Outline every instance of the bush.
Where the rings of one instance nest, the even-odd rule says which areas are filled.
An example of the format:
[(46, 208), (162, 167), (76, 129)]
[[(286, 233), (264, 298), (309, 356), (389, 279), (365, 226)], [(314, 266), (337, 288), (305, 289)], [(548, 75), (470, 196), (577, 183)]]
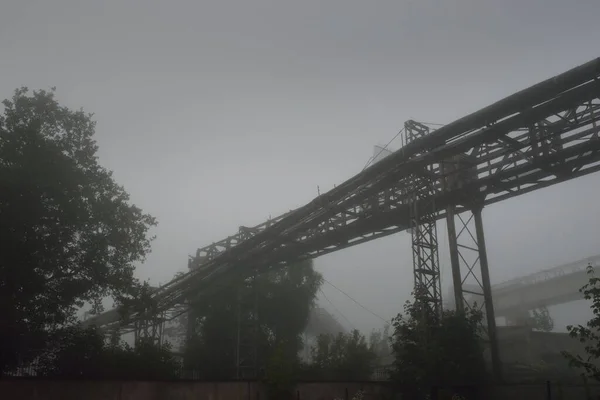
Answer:
[(180, 365), (174, 357), (168, 344), (158, 345), (150, 341), (141, 340), (135, 348), (123, 342), (107, 344), (101, 334), (93, 328), (83, 330), (76, 327), (70, 327), (54, 334), (50, 347), (41, 357), (38, 365), (38, 374), (51, 377), (101, 379), (114, 379), (149, 380), (178, 378), (180, 371)]

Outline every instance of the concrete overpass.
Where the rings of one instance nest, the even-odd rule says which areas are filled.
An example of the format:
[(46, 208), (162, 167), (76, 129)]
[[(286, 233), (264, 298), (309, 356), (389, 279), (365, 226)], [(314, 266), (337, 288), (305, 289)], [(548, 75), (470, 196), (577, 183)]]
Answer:
[[(505, 317), (508, 325), (526, 316), (530, 310), (546, 306), (547, 307), (583, 299), (579, 289), (588, 282), (589, 276), (586, 271), (588, 264), (594, 268), (596, 276), (600, 276), (600, 254), (573, 262), (497, 284), (492, 286), (492, 293), (495, 313), (496, 317)], [(472, 296), (466, 301), (481, 301)], [(445, 297), (450, 300), (450, 296)]]

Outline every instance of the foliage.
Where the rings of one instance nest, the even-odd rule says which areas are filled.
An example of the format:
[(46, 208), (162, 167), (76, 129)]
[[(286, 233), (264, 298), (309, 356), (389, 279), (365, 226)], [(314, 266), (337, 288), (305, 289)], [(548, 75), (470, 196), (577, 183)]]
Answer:
[(600, 356), (600, 278), (595, 276), (593, 267), (589, 264), (587, 271), (589, 278), (588, 283), (583, 286), (579, 291), (583, 294), (584, 298), (591, 301), (591, 308), (593, 316), (585, 326), (581, 325), (574, 326), (572, 325), (566, 326), (570, 336), (576, 339), (585, 345), (585, 349), (586, 355), (574, 354), (567, 352), (562, 352), (569, 362), (569, 364), (573, 367), (581, 371), (582, 376), (600, 381), (600, 370), (596, 361)]
[(534, 329), (545, 332), (551, 332), (554, 328), (554, 322), (549, 313), (547, 307), (541, 307), (541, 308), (533, 310), (533, 315), (531, 318), (531, 324)]
[(98, 368), (104, 363), (97, 363), (103, 358), (105, 350), (103, 337), (96, 330), (92, 328), (81, 330), (75, 327), (68, 327), (52, 334), (49, 338), (47, 343), (47, 347), (38, 360), (38, 373), (45, 376), (63, 376), (67, 377), (90, 376), (95, 376), (99, 373)]
[[(215, 287), (213, 291), (194, 301), (192, 307), (195, 336), (186, 342), (184, 354), (185, 368), (196, 372), (205, 379), (227, 379), (235, 376), (238, 327), (240, 330), (240, 340), (257, 345), (257, 364), (264, 367), (277, 346), (284, 346), (278, 350), (283, 352), (292, 360), (296, 360), (302, 345), (302, 333), (305, 327), (318, 290), (323, 281), (321, 275), (314, 270), (313, 263), (309, 260), (258, 275), (254, 284), (252, 278), (236, 277)], [(254, 309), (256, 304), (257, 317), (255, 320)], [(241, 322), (238, 326), (238, 315)]]
[(290, 347), (282, 342), (277, 344), (271, 356), (267, 362), (265, 381), (270, 399), (279, 399), (292, 398), (292, 391), (295, 382), (296, 372), (298, 368), (298, 364), (297, 360), (288, 356), (286, 349)]
[(385, 325), (382, 331), (375, 331), (371, 332), (369, 339), (369, 345), (370, 349), (374, 352), (377, 358), (378, 364), (382, 365), (386, 362), (389, 356), (391, 355), (389, 325)]
[(396, 382), (407, 387), (412, 387), (419, 392), (424, 393), (432, 387), (438, 385), (449, 386), (467, 384), (475, 384), (485, 379), (485, 365), (482, 342), (478, 334), (482, 317), (481, 313), (469, 311), (464, 314), (453, 311), (444, 311), (439, 315), (422, 306), (418, 296), (414, 303), (406, 302), (404, 309), (404, 315), (400, 314), (393, 320), (393, 339), (392, 347), (395, 359), (393, 377)]
[(70, 327), (63, 330), (52, 338), (49, 348), (40, 356), (38, 373), (44, 376), (54, 377), (108, 379), (167, 379), (177, 377), (180, 370), (180, 366), (171, 353), (169, 344), (159, 346), (149, 341), (141, 341), (133, 348), (122, 342), (107, 344), (102, 336), (93, 328), (82, 330), (76, 327)]
[[(168, 317), (163, 327), (163, 337), (172, 344), (175, 350), (179, 352), (183, 352), (186, 342), (186, 337), (188, 325), (188, 314), (187, 309), (181, 308), (174, 308)], [(181, 277), (184, 272), (179, 272), (175, 274), (174, 279)]]
[(73, 111), (60, 105), (54, 98), (54, 91), (35, 91), (31, 93), (25, 88), (16, 90), (12, 99), (3, 101), (4, 109), (0, 119), (0, 237), (3, 243), (0, 258), (0, 370), (35, 357), (33, 350), (43, 348), (49, 332), (74, 322), (76, 308), (90, 302), (96, 312), (102, 309), (101, 300), (109, 295), (120, 302), (132, 297), (136, 282), (133, 276), (135, 263), (143, 260), (150, 250), (149, 229), (156, 223), (155, 219), (130, 203), (128, 193), (113, 180), (112, 173), (101, 166), (96, 155), (98, 148), (94, 139), (95, 123), (90, 115), (81, 110)]
[[(365, 391), (361, 390), (358, 390), (353, 396), (351, 399), (352, 400), (363, 400), (365, 397)], [(342, 400), (341, 398), (337, 397), (333, 400)]]
[(311, 349), (311, 365), (312, 369), (321, 379), (336, 380), (368, 380), (372, 376), (377, 359), (377, 355), (374, 349), (368, 345), (365, 337), (357, 329), (348, 334), (340, 333), (337, 335), (320, 335), (317, 339), (316, 345)]

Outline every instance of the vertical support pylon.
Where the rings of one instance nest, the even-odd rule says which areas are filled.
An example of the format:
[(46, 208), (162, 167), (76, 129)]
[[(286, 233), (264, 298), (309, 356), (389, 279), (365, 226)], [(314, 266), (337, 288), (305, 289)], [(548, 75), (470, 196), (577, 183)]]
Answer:
[[(194, 308), (193, 300), (193, 296), (190, 296), (187, 301), (188, 303), (188, 308), (186, 326), (186, 346), (191, 342), (196, 334), (196, 326), (198, 315)], [(192, 258), (188, 258), (188, 268), (190, 271), (195, 269), (200, 266)]]
[(484, 304), (487, 327), (487, 332), (490, 348), (492, 364), (492, 370), (495, 376), (498, 380), (502, 380), (501, 367), (501, 363), (499, 353), (497, 333), (495, 317), (488, 263), (482, 217), (482, 206), (478, 206), (472, 211), (474, 218), (479, 255), (479, 262), (483, 288)]
[[(430, 166), (426, 169), (411, 175), (408, 187), (410, 218), (410, 227), (412, 243), (413, 267), (415, 292), (418, 296), (418, 300), (424, 302), (423, 307), (438, 315), (441, 313), (442, 303), (437, 234), (437, 212), (434, 201), (436, 191), (437, 175), (434, 171), (434, 166)], [(404, 123), (406, 144), (429, 134), (429, 127), (414, 121), (410, 120)]]
[(140, 319), (134, 323), (134, 346), (138, 346), (141, 341), (149, 341), (152, 343), (160, 346), (163, 342), (163, 335), (165, 319), (164, 313), (160, 313), (157, 315), (150, 315)]
[(189, 308), (187, 314), (186, 339), (186, 343), (190, 343), (196, 333), (195, 329), (196, 319), (196, 313), (193, 308), (190, 301), (190, 303)]
[(162, 345), (164, 327), (166, 314), (165, 311), (159, 311), (154, 300), (151, 297), (151, 292), (159, 288), (143, 285), (141, 293), (141, 300), (139, 304), (135, 305), (134, 309), (135, 313), (139, 316), (134, 323), (134, 345), (138, 346), (141, 341), (151, 342), (158, 345)]
[(455, 310), (458, 312), (464, 312), (464, 306), (462, 290), (462, 281), (460, 267), (456, 229), (455, 220), (455, 206), (448, 206), (446, 210), (446, 217), (448, 236), (449, 250), (452, 270), (453, 290), (455, 305)]
[[(446, 210), (446, 216), (453, 283), (456, 310), (460, 312), (466, 309), (473, 309), (484, 313), (483, 330), (489, 346), (492, 365), (493, 376), (498, 380), (502, 380), (501, 364), (498, 347), (497, 334), (488, 263), (482, 217), (482, 203), (476, 193), (470, 193), (461, 198), (456, 198), (454, 203), (449, 205)], [(442, 173), (444, 177), (444, 190), (458, 190), (475, 177), (476, 171), (469, 161), (469, 157), (465, 155), (443, 163)]]
[(242, 280), (239, 287), (237, 303), (237, 319), (236, 360), (236, 379), (255, 379), (258, 375), (258, 353), (257, 349), (258, 333), (258, 275), (256, 269), (250, 278)]

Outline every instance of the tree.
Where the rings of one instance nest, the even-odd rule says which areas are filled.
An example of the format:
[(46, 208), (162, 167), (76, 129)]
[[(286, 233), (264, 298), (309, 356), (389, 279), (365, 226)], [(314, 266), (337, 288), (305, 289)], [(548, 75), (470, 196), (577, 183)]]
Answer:
[(105, 349), (103, 337), (94, 328), (82, 329), (75, 327), (69, 327), (55, 331), (50, 334), (44, 352), (40, 354), (37, 364), (37, 373), (44, 376), (81, 377), (97, 376), (105, 363), (100, 361), (104, 356)]
[[(163, 339), (171, 343), (176, 351), (181, 352), (183, 351), (185, 347), (188, 324), (188, 313), (185, 305), (181, 305), (171, 310), (163, 327)], [(181, 277), (185, 273), (179, 272), (175, 274), (174, 279)]]
[(0, 371), (35, 357), (45, 345), (50, 332), (75, 322), (77, 309), (87, 303), (92, 305), (94, 313), (102, 310), (102, 300), (108, 296), (120, 303), (134, 296), (138, 283), (133, 275), (135, 263), (143, 261), (150, 249), (149, 229), (156, 224), (155, 219), (130, 203), (128, 193), (113, 180), (112, 173), (99, 164), (97, 154), (98, 148), (94, 139), (95, 123), (90, 115), (81, 110), (73, 111), (59, 104), (54, 97), (54, 90), (29, 92), (27, 88), (16, 89), (12, 99), (3, 101), (4, 110), (0, 118), (0, 241), (2, 248), (0, 255)]
[(371, 332), (369, 339), (369, 346), (372, 351), (376, 354), (378, 365), (384, 365), (391, 354), (390, 341), (390, 335), (389, 330), (390, 326), (386, 324), (382, 331), (375, 331)]
[(554, 328), (554, 322), (548, 311), (547, 307), (541, 307), (541, 308), (533, 310), (533, 314), (531, 318), (531, 324), (534, 329), (545, 332), (551, 332)]
[(276, 344), (272, 353), (267, 362), (266, 368), (265, 381), (268, 393), (268, 398), (279, 399), (293, 399), (292, 390), (295, 382), (296, 372), (298, 368), (298, 364), (297, 359), (291, 358), (287, 355), (286, 346), (284, 342)]
[(39, 375), (51, 377), (96, 379), (166, 379), (179, 377), (180, 366), (178, 361), (174, 359), (169, 344), (159, 345), (148, 340), (142, 340), (133, 348), (123, 342), (106, 343), (105, 339), (95, 328), (81, 329), (77, 327), (68, 327), (55, 333), (46, 350), (39, 358), (37, 371)]
[[(312, 261), (308, 260), (275, 270), (265, 272), (257, 276), (255, 280), (242, 276), (233, 276), (213, 287), (213, 291), (193, 301), (191, 309), (196, 334), (185, 344), (184, 359), (186, 369), (195, 371), (205, 379), (229, 379), (236, 375), (236, 352), (238, 345), (238, 328), (242, 340), (257, 348), (257, 363), (259, 367), (265, 367), (276, 349), (290, 359), (296, 361), (302, 345), (302, 334), (315, 301), (317, 291), (322, 283), (322, 276), (314, 270)], [(257, 312), (255, 321), (254, 309), (255, 305)]]
[(343, 380), (367, 380), (372, 376), (377, 359), (377, 355), (375, 351), (367, 342), (365, 337), (358, 330), (354, 330), (349, 334), (340, 333), (337, 335), (319, 335), (316, 345), (311, 349), (311, 371), (322, 379)]
[(416, 301), (405, 303), (404, 314), (399, 314), (393, 321), (393, 338), (392, 348), (395, 357), (393, 379), (402, 386), (410, 388), (423, 395), (433, 386), (450, 386), (479, 383), (485, 379), (485, 365), (482, 342), (479, 336), (481, 313), (470, 311), (463, 314), (455, 311), (444, 311), (439, 315), (422, 306), (417, 295)]
[(587, 271), (589, 278), (588, 282), (579, 290), (585, 299), (591, 301), (591, 309), (594, 316), (584, 325), (579, 325), (575, 326), (571, 325), (567, 326), (569, 335), (585, 345), (585, 355), (579, 354), (573, 354), (569, 352), (562, 352), (569, 362), (569, 364), (580, 371), (585, 378), (591, 378), (600, 382), (600, 370), (597, 361), (600, 356), (600, 278), (595, 276), (593, 267), (589, 264)]

